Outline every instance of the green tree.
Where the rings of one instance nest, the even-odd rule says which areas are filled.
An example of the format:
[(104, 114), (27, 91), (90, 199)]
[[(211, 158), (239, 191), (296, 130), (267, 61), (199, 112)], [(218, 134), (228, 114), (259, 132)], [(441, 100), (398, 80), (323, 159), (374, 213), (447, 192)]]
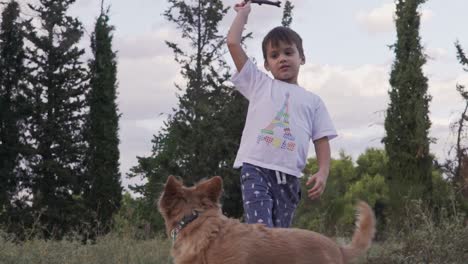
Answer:
[(282, 26), (286, 27), (290, 27), (290, 25), (292, 22), (292, 11), (294, 7), (290, 1), (288, 1), (290, 0), (286, 1), (285, 6), (283, 12), (282, 22)]
[(429, 153), (430, 140), (428, 134), (431, 124), (428, 114), (428, 109), (431, 98), (427, 91), (428, 87), (427, 81), (422, 68), (426, 61), (420, 42), (419, 30), (420, 24), (420, 15), (417, 8), (426, 1), (422, 0), (397, 0), (396, 5), (396, 18), (397, 40), (393, 47), (395, 54), (395, 60), (391, 70), (390, 82), (391, 88), (389, 92), (390, 100), (385, 119), (385, 125), (386, 135), (383, 140), (390, 165), (386, 177), (390, 185), (391, 200), (396, 202), (393, 209), (401, 206), (402, 199), (422, 199), (430, 203), (432, 190), (432, 178), (431, 173), (432, 157)]
[(223, 2), (219, 0), (195, 0), (189, 1), (169, 0), (169, 7), (164, 13), (164, 17), (170, 22), (174, 23), (181, 32), (181, 36), (186, 42), (186, 50), (182, 50), (177, 43), (166, 41), (167, 45), (173, 50), (176, 62), (180, 64), (182, 77), (186, 81), (184, 85), (176, 85), (177, 89), (184, 92), (178, 96), (179, 101), (178, 107), (165, 123), (165, 128), (154, 139), (153, 154), (149, 157), (139, 159), (139, 165), (132, 170), (132, 176), (142, 176), (148, 179), (148, 184), (143, 188), (137, 189), (146, 195), (151, 202), (159, 195), (162, 185), (170, 174), (181, 176), (186, 184), (192, 184), (205, 177), (219, 175), (224, 178), (224, 192), (223, 208), (230, 216), (240, 216), (242, 212), (239, 175), (232, 167), (242, 132), (247, 106), (246, 100), (225, 83), (230, 78), (229, 69), (223, 57), (225, 50), (225, 37), (218, 32), (218, 26), (228, 9), (223, 6)]
[(117, 68), (116, 55), (112, 48), (112, 37), (113, 26), (109, 25), (108, 11), (103, 10), (97, 19), (91, 39), (91, 46), (94, 58), (89, 62), (90, 74), (90, 90), (88, 95), (89, 113), (87, 123), (86, 140), (88, 144), (86, 159), (86, 177), (85, 198), (87, 207), (93, 212), (93, 216), (97, 222), (97, 232), (109, 232), (112, 215), (119, 209), (122, 196), (122, 189), (120, 180), (119, 161), (119, 148), (118, 126), (119, 116), (116, 102), (117, 76), (116, 78)]
[(386, 222), (381, 210), (389, 201), (389, 189), (384, 176), (380, 174), (371, 175), (366, 173), (361, 176), (358, 180), (350, 184), (344, 198), (346, 202), (344, 209), (343, 216), (341, 219), (343, 225), (352, 225), (355, 220), (355, 206), (357, 201), (362, 200), (368, 203), (373, 208), (378, 224), (379, 230), (384, 230)]
[(25, 83), (27, 71), (25, 65), (25, 52), (22, 27), (19, 18), (20, 9), (17, 1), (9, 1), (2, 13), (2, 21), (0, 27), (0, 222), (6, 222), (9, 214), (13, 206), (13, 201), (20, 187), (22, 169), (19, 164), (26, 154), (24, 142), (25, 122), (27, 116), (26, 87)]
[[(384, 175), (387, 175), (388, 165), (388, 158), (384, 150), (380, 149), (370, 148), (358, 157), (356, 162), (357, 180), (350, 186), (345, 198), (348, 202), (346, 211), (345, 222), (350, 223), (353, 221), (354, 209), (355, 204), (358, 199), (366, 201), (373, 208), (377, 221), (379, 230), (384, 230), (387, 222), (384, 213), (384, 208), (388, 205), (389, 199), (389, 187)], [(381, 232), (376, 233), (381, 235)]]
[[(334, 235), (334, 231), (340, 234), (353, 231), (352, 225), (355, 223), (355, 205), (358, 200), (364, 200), (373, 208), (378, 220), (380, 230), (385, 227), (385, 218), (381, 209), (389, 203), (389, 188), (383, 175), (386, 171), (388, 160), (383, 150), (370, 148), (359, 156), (355, 164), (350, 156), (341, 151), (338, 159), (332, 159), (331, 163), (330, 172), (325, 191), (320, 200), (312, 201), (306, 197), (306, 193), (309, 187), (304, 186), (307, 179), (302, 180), (302, 189), (303, 197), (296, 213), (295, 226), (309, 229)], [(308, 160), (305, 171), (306, 174), (318, 170), (317, 160), (313, 158)]]
[[(302, 192), (303, 198), (296, 212), (295, 226), (325, 233), (330, 235), (350, 233), (354, 230), (355, 214), (355, 205), (358, 200), (364, 200), (372, 207), (377, 219), (377, 237), (384, 237), (388, 228), (397, 226), (401, 229), (401, 217), (394, 223), (388, 220), (387, 215), (394, 212), (386, 209), (394, 209), (389, 206), (392, 195), (387, 181), (384, 175), (388, 172), (389, 162), (384, 150), (369, 148), (357, 158), (356, 164), (351, 157), (342, 152), (337, 160), (332, 158), (330, 172), (325, 191), (320, 200), (311, 200), (304, 197), (309, 187), (304, 186), (307, 179), (302, 180)], [(437, 188), (434, 188), (433, 197), (435, 208), (431, 208), (435, 217), (441, 216), (448, 211), (452, 211), (454, 193), (449, 184), (442, 175), (441, 171), (433, 168), (431, 172), (432, 181)], [(317, 160), (311, 157), (306, 165), (305, 174), (318, 170)], [(415, 203), (411, 201), (407, 203), (407, 207), (404, 215), (412, 210)]]
[(388, 157), (383, 149), (367, 148), (364, 153), (359, 156), (356, 162), (357, 164), (357, 173), (359, 179), (363, 174), (375, 175), (379, 174), (382, 175), (387, 175)]
[(26, 37), (31, 43), (27, 48), (28, 60), (32, 73), (29, 80), (32, 91), (32, 106), (34, 112), (29, 124), (30, 142), (33, 142), (34, 154), (30, 161), (30, 167), (32, 174), (29, 187), (32, 193), (32, 210), (38, 214), (44, 238), (60, 238), (66, 233), (80, 225), (83, 208), (82, 190), (83, 160), (85, 145), (83, 137), (83, 129), (85, 110), (85, 93), (87, 89), (87, 71), (80, 59), (85, 51), (77, 46), (83, 34), (82, 25), (78, 20), (65, 14), (74, 0), (39, 0), (38, 5), (28, 5), (36, 15), (34, 19), (38, 24), (37, 28), (33, 27), (32, 22), (26, 23)]
[[(352, 158), (341, 151), (338, 159), (332, 159), (330, 166), (330, 174), (327, 181), (326, 187), (324, 192), (319, 200), (310, 200), (307, 196), (307, 191), (310, 187), (305, 187), (306, 177), (302, 179), (302, 197), (301, 201), (296, 212), (296, 216), (294, 221), (294, 225), (300, 227), (332, 235), (337, 231), (339, 233), (343, 230), (343, 226), (338, 225), (343, 217), (343, 213), (347, 204), (345, 199), (345, 195), (351, 183), (356, 180), (356, 170)], [(312, 158), (308, 160), (305, 170), (305, 174), (309, 175), (313, 172), (318, 170), (318, 164), (316, 158)]]

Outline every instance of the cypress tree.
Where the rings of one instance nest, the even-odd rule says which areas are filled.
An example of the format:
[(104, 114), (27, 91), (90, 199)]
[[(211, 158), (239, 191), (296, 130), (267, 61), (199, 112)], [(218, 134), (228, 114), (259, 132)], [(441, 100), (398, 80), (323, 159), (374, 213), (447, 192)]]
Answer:
[(87, 133), (88, 151), (86, 157), (86, 190), (85, 197), (88, 208), (92, 210), (93, 214), (99, 225), (99, 232), (108, 232), (112, 215), (119, 209), (122, 196), (122, 189), (120, 180), (119, 161), (119, 148), (118, 126), (119, 116), (116, 100), (117, 78), (117, 69), (116, 54), (112, 49), (113, 32), (114, 27), (109, 24), (108, 12), (102, 11), (96, 22), (94, 32), (91, 39), (91, 46), (94, 58), (89, 62), (90, 74), (90, 91), (88, 96), (89, 114), (87, 125)]
[(84, 54), (84, 50), (77, 47), (83, 33), (82, 25), (78, 20), (65, 14), (74, 0), (40, 0), (37, 6), (28, 5), (36, 14), (36, 20), (40, 24), (37, 29), (33, 27), (31, 20), (26, 25), (26, 37), (31, 42), (31, 46), (27, 48), (29, 66), (32, 72), (29, 82), (32, 90), (32, 104), (34, 112), (32, 117), (29, 131), (31, 136), (30, 141), (34, 143), (34, 157), (30, 160), (32, 175), (30, 186), (33, 198), (32, 209), (39, 218), (42, 233), (45, 238), (60, 238), (69, 231), (75, 231), (81, 223), (83, 205), (82, 192), (83, 160), (85, 146), (83, 132), (85, 108), (84, 99), (87, 86), (87, 73), (80, 58)]
[(423, 73), (422, 68), (426, 61), (420, 42), (419, 28), (420, 24), (420, 15), (417, 8), (426, 0), (397, 0), (396, 5), (396, 18), (397, 40), (393, 47), (395, 54), (395, 60), (391, 70), (390, 82), (391, 88), (389, 92), (390, 100), (386, 114), (385, 123), (386, 135), (383, 140), (389, 160), (389, 167), (387, 177), (391, 187), (392, 200), (401, 202), (401, 198), (420, 199), (430, 202), (432, 187), (432, 178), (431, 174), (432, 158), (429, 152), (430, 140), (428, 134), (431, 124), (428, 114), (431, 97), (427, 91), (428, 87), (427, 80)]
[(2, 13), (2, 21), (0, 27), (0, 221), (4, 222), (8, 221), (8, 216), (13, 206), (13, 200), (20, 187), (21, 179), (20, 177), (22, 169), (19, 165), (25, 154), (24, 134), (27, 115), (26, 91), (25, 82), (27, 72), (25, 66), (25, 53), (22, 27), (19, 18), (20, 9), (17, 1), (10, 1), (6, 6)]

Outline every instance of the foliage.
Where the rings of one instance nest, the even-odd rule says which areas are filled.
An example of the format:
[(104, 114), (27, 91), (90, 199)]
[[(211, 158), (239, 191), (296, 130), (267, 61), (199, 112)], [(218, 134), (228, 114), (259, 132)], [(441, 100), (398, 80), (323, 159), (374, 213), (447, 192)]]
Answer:
[(292, 10), (294, 9), (294, 5), (289, 1), (286, 1), (283, 12), (282, 23), (281, 21), (282, 26), (286, 27), (290, 27), (290, 26), (292, 22)]
[[(377, 236), (379, 240), (383, 239), (395, 229), (401, 228), (401, 217), (397, 218), (388, 217), (391, 212), (385, 210), (391, 203), (400, 208), (407, 208), (411, 200), (400, 199), (400, 204), (390, 200), (392, 196), (390, 186), (384, 176), (389, 166), (388, 159), (384, 150), (370, 148), (359, 156), (356, 163), (342, 151), (338, 159), (332, 159), (330, 172), (325, 191), (320, 200), (313, 201), (304, 196), (296, 212), (294, 225), (300, 227), (333, 235), (338, 233), (350, 235), (354, 229), (355, 215), (355, 206), (358, 200), (366, 201), (373, 209), (377, 219)], [(431, 215), (437, 218), (446, 213), (444, 208), (452, 208), (454, 204), (455, 194), (450, 182), (444, 179), (440, 170), (432, 169), (432, 181), (434, 185), (432, 197), (434, 206), (424, 208), (431, 208)], [(316, 159), (309, 159), (306, 168), (306, 175), (317, 170), (318, 168)], [(305, 194), (310, 186), (305, 186), (306, 179), (302, 180), (302, 193)], [(456, 208), (451, 211), (464, 212), (456, 202)]]
[[(378, 222), (384, 223), (385, 218), (380, 208), (388, 203), (389, 195), (389, 191), (387, 183), (382, 175), (386, 170), (388, 160), (383, 150), (370, 148), (358, 157), (356, 165), (350, 156), (341, 151), (339, 159), (332, 159), (330, 171), (325, 191), (319, 201), (312, 201), (306, 197), (303, 198), (296, 213), (295, 225), (308, 229), (320, 231), (332, 235), (336, 233), (344, 233), (352, 230), (353, 225), (355, 221), (355, 206), (358, 200), (366, 201), (375, 211)], [(306, 174), (310, 174), (318, 169), (316, 159), (309, 159), (306, 169)], [(307, 189), (304, 184), (306, 180), (304, 178), (303, 183), (302, 193), (306, 193)]]
[(19, 19), (20, 9), (17, 1), (9, 1), (2, 13), (2, 21), (0, 27), (0, 162), (0, 223), (7, 223), (13, 218), (12, 214), (23, 204), (17, 195), (20, 188), (21, 190), (21, 179), (25, 172), (20, 165), (22, 161), (28, 154), (27, 146), (24, 142), (25, 138), (25, 122), (30, 110), (27, 101), (27, 91), (25, 82), (26, 80), (27, 70), (24, 63), (26, 57), (23, 37), (24, 33)]
[(116, 54), (112, 49), (112, 32), (114, 28), (110, 26), (108, 13), (102, 12), (95, 23), (95, 30), (91, 38), (91, 46), (93, 53), (93, 59), (89, 62), (90, 76), (90, 90), (87, 96), (89, 111), (87, 118), (87, 131), (86, 136), (87, 146), (84, 195), (88, 209), (92, 211), (93, 217), (100, 232), (107, 232), (110, 227), (112, 216), (119, 208), (122, 197), (122, 189), (120, 180), (119, 161), (119, 145), (118, 126), (119, 117), (116, 100), (117, 80), (117, 69)]
[[(302, 185), (302, 191), (303, 197), (296, 212), (294, 223), (295, 226), (329, 234), (333, 234), (340, 231), (341, 227), (336, 225), (341, 217), (342, 218), (344, 209), (346, 204), (344, 197), (349, 184), (356, 176), (356, 170), (351, 157), (341, 151), (339, 159), (331, 159), (330, 174), (328, 178), (325, 191), (319, 200), (315, 201), (311, 201), (307, 196), (307, 189), (305, 185), (306, 177), (303, 178)], [(308, 160), (305, 171), (306, 176), (318, 170), (317, 160), (313, 158)]]
[[(112, 232), (122, 237), (127, 237), (137, 239), (144, 239), (153, 238), (157, 235), (161, 234), (165, 234), (164, 230), (165, 230), (164, 222), (161, 215), (155, 213), (156, 209), (155, 206), (146, 204), (147, 200), (144, 198), (132, 198), (129, 193), (124, 193), (120, 210), (113, 216), (113, 225)], [(151, 207), (153, 206), (153, 209), (148, 211), (147, 208)]]
[(375, 243), (366, 260), (361, 263), (377, 263), (381, 264), (394, 263), (423, 263), (460, 264), (465, 263), (468, 258), (468, 252), (465, 247), (468, 242), (468, 227), (464, 221), (467, 217), (463, 213), (457, 210), (457, 206), (453, 203), (449, 206), (442, 209), (440, 214), (436, 216), (432, 214), (432, 209), (426, 207), (421, 201), (414, 200), (406, 204), (403, 211), (405, 212), (397, 229), (391, 230), (393, 231), (385, 241), (379, 243)]
[[(389, 189), (384, 177), (379, 174), (374, 175), (364, 174), (361, 179), (351, 184), (348, 191), (346, 193), (344, 198), (347, 203), (344, 209), (343, 224), (352, 225), (355, 221), (355, 209), (356, 201), (361, 200), (365, 201), (373, 208), (387, 204), (389, 199)], [(382, 215), (377, 215), (378, 219), (383, 219)]]
[(417, 8), (426, 1), (422, 0), (397, 0), (396, 5), (396, 18), (397, 40), (392, 47), (395, 53), (395, 58), (390, 77), (391, 88), (389, 92), (390, 100), (385, 120), (386, 135), (383, 140), (390, 164), (386, 178), (390, 186), (392, 212), (398, 215), (398, 205), (405, 199), (422, 199), (431, 204), (432, 184), (431, 168), (433, 158), (429, 152), (430, 139), (428, 135), (431, 124), (428, 114), (431, 97), (428, 93), (427, 79), (423, 73), (423, 65), (427, 62), (422, 50), (419, 33), (420, 21), (420, 15)]
[[(66, 15), (67, 10), (74, 0), (55, 1), (51, 0), (40, 0), (37, 6), (29, 5), (37, 17), (25, 24), (26, 28), (26, 37), (29, 42), (27, 49), (28, 65), (31, 71), (28, 81), (31, 88), (31, 94), (29, 102), (33, 108), (33, 113), (28, 122), (28, 143), (33, 147), (33, 152), (27, 164), (30, 169), (30, 174), (27, 183), (27, 189), (32, 201), (32, 212), (40, 212), (41, 231), (46, 238), (53, 237), (60, 237), (81, 224), (80, 219), (84, 209), (81, 188), (81, 177), (83, 173), (83, 158), (85, 147), (83, 132), (83, 126), (85, 114), (84, 107), (84, 98), (87, 87), (87, 72), (80, 59), (85, 51), (77, 47), (83, 33), (82, 26), (78, 20)], [(32, 26), (38, 24), (37, 28)]]
[(60, 238), (79, 231), (85, 236), (109, 231), (112, 214), (119, 208), (122, 190), (119, 169), (118, 111), (116, 104), (116, 57), (112, 49), (112, 35), (113, 27), (108, 25), (109, 17), (103, 12), (96, 22), (96, 28), (91, 40), (94, 58), (89, 61), (89, 71), (82, 61), (84, 50), (78, 47), (84, 31), (79, 20), (66, 14), (73, 1), (41, 0), (28, 5), (32, 15), (30, 20), (20, 21), (18, 3), (10, 1), (2, 14), (0, 34), (0, 157), (2, 161), (0, 165), (0, 218), (2, 226), (18, 240), (23, 240), (33, 236), (47, 239)]

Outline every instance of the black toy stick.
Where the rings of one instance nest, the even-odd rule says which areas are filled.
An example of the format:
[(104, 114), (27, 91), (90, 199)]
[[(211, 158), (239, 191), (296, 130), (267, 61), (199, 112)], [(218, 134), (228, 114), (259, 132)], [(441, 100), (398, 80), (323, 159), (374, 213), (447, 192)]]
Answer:
[(272, 2), (274, 1), (260, 0), (248, 0), (252, 3), (258, 4), (260, 5), (264, 4), (269, 5), (273, 5), (279, 7), (281, 7), (281, 3), (280, 1)]

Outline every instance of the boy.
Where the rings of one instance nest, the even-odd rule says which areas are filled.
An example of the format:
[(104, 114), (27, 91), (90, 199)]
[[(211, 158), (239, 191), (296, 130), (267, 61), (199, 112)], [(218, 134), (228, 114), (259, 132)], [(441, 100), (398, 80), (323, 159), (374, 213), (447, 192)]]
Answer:
[(289, 227), (301, 195), (299, 179), (305, 166), (310, 139), (313, 141), (320, 170), (309, 178), (307, 185), (315, 184), (308, 192), (308, 198), (317, 199), (323, 193), (329, 172), (330, 156), (329, 140), (337, 136), (325, 105), (319, 97), (297, 85), (299, 68), (306, 62), (302, 46), (302, 40), (298, 34), (289, 28), (277, 27), (270, 31), (264, 39), (262, 45), (265, 69), (273, 75), (272, 79), (258, 69), (248, 58), (241, 45), (242, 32), (251, 9), (249, 1), (234, 5), (237, 13), (227, 36), (228, 48), (237, 70), (232, 79), (236, 87), (249, 101), (249, 108), (239, 150), (234, 164), (235, 168), (241, 167), (241, 182), (245, 219), (247, 223), (262, 223), (269, 227)]

